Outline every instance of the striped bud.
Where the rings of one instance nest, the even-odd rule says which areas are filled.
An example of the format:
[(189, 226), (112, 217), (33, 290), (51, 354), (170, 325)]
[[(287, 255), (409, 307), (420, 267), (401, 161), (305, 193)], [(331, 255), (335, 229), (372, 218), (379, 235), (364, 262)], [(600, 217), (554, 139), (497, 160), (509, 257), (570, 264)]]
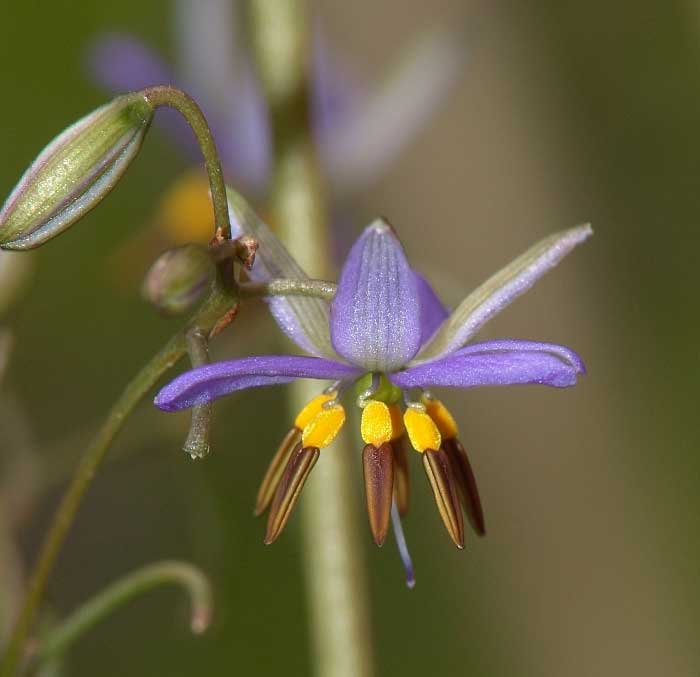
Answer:
[(196, 245), (189, 244), (165, 252), (156, 259), (145, 277), (142, 291), (143, 297), (165, 315), (177, 315), (187, 312), (199, 301), (207, 289), (214, 273), (215, 267), (205, 248)]
[(43, 150), (22, 177), (0, 211), (0, 246), (7, 249), (31, 249), (39, 246), (62, 232), (96, 206), (114, 187), (138, 152), (153, 115), (153, 108), (141, 93), (132, 93), (120, 96), (84, 117), (64, 131)]

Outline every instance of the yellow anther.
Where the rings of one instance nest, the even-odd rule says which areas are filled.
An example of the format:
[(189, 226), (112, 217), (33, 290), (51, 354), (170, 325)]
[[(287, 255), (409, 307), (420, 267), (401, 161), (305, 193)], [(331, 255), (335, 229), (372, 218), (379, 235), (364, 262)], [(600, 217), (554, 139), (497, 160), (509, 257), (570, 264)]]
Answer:
[(372, 400), (367, 403), (362, 412), (361, 425), (361, 435), (365, 444), (371, 444), (376, 447), (379, 447), (392, 439), (392, 419), (389, 407), (384, 403), (376, 400)]
[(321, 408), (314, 418), (303, 428), (302, 439), (302, 445), (305, 447), (315, 447), (320, 449), (329, 445), (333, 440), (342, 426), (345, 420), (345, 411), (341, 404), (336, 404), (326, 408)]
[(412, 446), (419, 452), (423, 452), (427, 449), (438, 450), (441, 445), (441, 436), (437, 426), (431, 417), (424, 411), (415, 407), (409, 407), (404, 414), (404, 423)]
[(381, 401), (370, 400), (363, 410), (361, 422), (361, 435), (364, 442), (379, 447), (386, 442), (396, 439), (402, 435), (404, 431), (401, 411), (397, 405), (388, 405)]
[(314, 398), (306, 404), (302, 410), (300, 411), (295, 420), (295, 427), (302, 431), (318, 414), (325, 403), (333, 399), (338, 395), (335, 391), (330, 393), (324, 393)]
[(208, 182), (206, 176), (198, 171), (185, 174), (177, 179), (162, 198), (157, 218), (158, 226), (174, 244), (183, 244), (193, 242), (200, 242), (205, 243), (209, 241), (214, 231), (214, 221)]
[(448, 409), (444, 406), (440, 400), (429, 398), (423, 398), (423, 403), (425, 406), (428, 414), (433, 420), (437, 426), (443, 439), (452, 439), (457, 437), (458, 433), (458, 428), (454, 419)]

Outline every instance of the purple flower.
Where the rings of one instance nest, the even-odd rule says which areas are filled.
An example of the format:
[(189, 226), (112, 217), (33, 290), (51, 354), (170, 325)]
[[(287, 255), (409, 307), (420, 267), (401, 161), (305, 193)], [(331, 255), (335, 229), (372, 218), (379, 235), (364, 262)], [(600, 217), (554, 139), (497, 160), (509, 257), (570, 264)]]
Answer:
[[(341, 399), (354, 386), (362, 413), (361, 430), (365, 445), (363, 459), (370, 526), (377, 545), (384, 541), (393, 507), (395, 531), (401, 540), (399, 514), (406, 511), (408, 498), (407, 441), (420, 453), (443, 521), (456, 546), (463, 547), (464, 532), (460, 500), (477, 533), (484, 533), (483, 516), (474, 477), (464, 449), (457, 439), (457, 425), (445, 407), (429, 390), (438, 386), (469, 388), (488, 385), (538, 384), (559, 387), (573, 386), (586, 369), (578, 355), (565, 346), (525, 340), (505, 339), (468, 344), (478, 330), (593, 232), (587, 224), (543, 239), (475, 290), (450, 315), (426, 280), (411, 267), (392, 227), (380, 219), (367, 227), (352, 248), (344, 264), (333, 302), (303, 296), (269, 297), (268, 304), (281, 329), (309, 355), (252, 356), (208, 365), (183, 373), (159, 392), (154, 403), (163, 410), (174, 411), (211, 401), (232, 392), (258, 386), (286, 383), (302, 378), (334, 381), (301, 411), (270, 466), (259, 493), (256, 512), (270, 511), (265, 542), (270, 543), (278, 537), (321, 448), (329, 445), (346, 419)], [(233, 191), (229, 196), (235, 228), (256, 238), (261, 245), (251, 277), (258, 281), (276, 277), (307, 278), (282, 245)]]

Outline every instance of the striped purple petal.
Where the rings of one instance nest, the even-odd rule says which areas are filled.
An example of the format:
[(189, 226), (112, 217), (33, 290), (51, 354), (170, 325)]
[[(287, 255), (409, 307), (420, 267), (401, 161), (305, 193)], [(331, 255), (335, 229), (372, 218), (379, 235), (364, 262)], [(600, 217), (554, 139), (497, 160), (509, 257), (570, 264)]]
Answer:
[(393, 371), (407, 364), (419, 349), (421, 340), (420, 299), (414, 274), (406, 259), (402, 248), (392, 228), (385, 221), (377, 220), (367, 228), (353, 246), (342, 269), (335, 298), (331, 304), (331, 339), (336, 352), (354, 364), (368, 371)]
[(290, 382), (298, 378), (309, 378), (325, 380), (356, 378), (361, 374), (357, 369), (341, 363), (313, 357), (286, 355), (273, 355), (269, 356), (256, 356), (215, 363), (190, 370), (180, 375), (162, 389), (157, 395), (154, 402), (156, 406), (165, 411), (175, 411), (206, 403), (233, 392), (249, 388)]
[(561, 345), (513, 339), (504, 339), (471, 345), (446, 357), (429, 363), (421, 364), (391, 375), (391, 380), (400, 387), (418, 387), (441, 386), (468, 388), (491, 385), (540, 384), (556, 387), (566, 387), (575, 385), (578, 375), (586, 372), (581, 359), (573, 350)]

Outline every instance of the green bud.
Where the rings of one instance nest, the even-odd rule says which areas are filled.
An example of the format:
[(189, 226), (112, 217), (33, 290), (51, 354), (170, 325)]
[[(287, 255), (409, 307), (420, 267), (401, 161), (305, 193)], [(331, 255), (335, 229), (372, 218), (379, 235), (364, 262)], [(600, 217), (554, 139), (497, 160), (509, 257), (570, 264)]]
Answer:
[(62, 232), (96, 206), (114, 187), (138, 152), (153, 115), (153, 108), (142, 93), (132, 93), (120, 96), (89, 114), (64, 131), (47, 146), (24, 174), (0, 211), (0, 247), (8, 249), (29, 249), (39, 246)]
[(158, 257), (151, 267), (145, 278), (142, 290), (144, 298), (166, 315), (177, 315), (186, 312), (196, 304), (207, 289), (216, 267), (206, 249), (198, 245), (188, 244), (165, 252)]

